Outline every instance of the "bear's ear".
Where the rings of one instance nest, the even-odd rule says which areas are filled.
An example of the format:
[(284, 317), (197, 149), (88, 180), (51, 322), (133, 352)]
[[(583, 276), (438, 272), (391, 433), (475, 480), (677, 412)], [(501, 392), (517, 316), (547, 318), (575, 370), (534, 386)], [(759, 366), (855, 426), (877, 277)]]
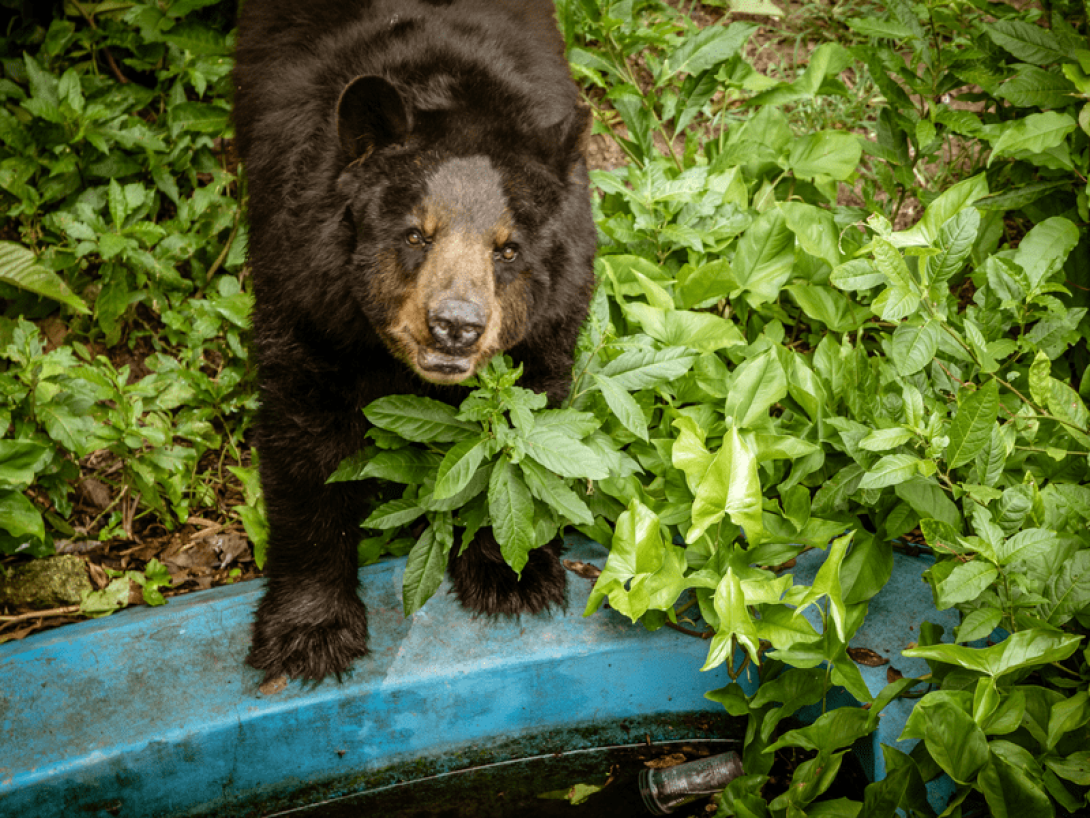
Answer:
[(412, 129), (410, 112), (401, 95), (393, 85), (381, 76), (369, 75), (358, 77), (347, 84), (342, 91), (337, 104), (337, 117), (338, 139), (347, 163), (364, 159), (377, 148), (403, 141)]
[(556, 158), (560, 171), (564, 174), (570, 173), (577, 161), (585, 155), (592, 129), (593, 117), (591, 109), (587, 106), (579, 103), (566, 118), (555, 126), (554, 139), (550, 140), (554, 145), (558, 146)]

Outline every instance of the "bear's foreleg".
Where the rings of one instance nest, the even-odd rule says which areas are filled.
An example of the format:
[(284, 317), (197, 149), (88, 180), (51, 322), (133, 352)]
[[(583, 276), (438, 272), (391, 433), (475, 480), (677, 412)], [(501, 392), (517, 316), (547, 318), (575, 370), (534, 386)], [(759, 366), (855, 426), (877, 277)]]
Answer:
[(366, 499), (365, 483), (324, 483), (339, 461), (359, 447), (362, 419), (358, 412), (309, 434), (289, 421), (267, 421), (271, 413), (266, 410), (259, 441), (260, 467), (270, 529), (265, 575), (268, 587), (258, 607), (248, 664), (265, 671), (267, 680), (282, 675), (318, 680), (328, 675), (340, 676), (354, 660), (366, 654), (368, 632), (365, 606), (358, 596), (358, 566), (359, 518)]

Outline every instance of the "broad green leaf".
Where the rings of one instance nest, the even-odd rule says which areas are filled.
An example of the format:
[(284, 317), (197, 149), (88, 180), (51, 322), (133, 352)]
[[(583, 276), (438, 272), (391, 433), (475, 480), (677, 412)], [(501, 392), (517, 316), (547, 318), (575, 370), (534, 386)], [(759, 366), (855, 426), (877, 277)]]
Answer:
[(993, 583), (999, 574), (998, 569), (992, 564), (981, 558), (964, 563), (959, 563), (947, 577), (935, 589), (937, 607), (941, 610), (962, 602), (969, 602), (975, 599)]
[(989, 166), (997, 158), (1004, 155), (1013, 155), (1022, 151), (1041, 153), (1059, 145), (1077, 126), (1076, 120), (1067, 114), (1053, 111), (1029, 115), (1004, 124), (998, 136), (993, 142)]
[[(711, 459), (705, 472), (695, 480), (689, 479), (695, 495), (692, 510), (692, 525), (686, 535), (686, 542), (692, 544), (711, 526), (719, 522), (726, 515), (737, 525), (741, 526), (752, 543), (759, 543), (764, 536), (761, 488), (757, 471), (758, 459), (735, 427), (728, 432), (719, 451)], [(687, 458), (675, 443), (674, 466), (684, 469), (686, 465), (694, 475), (700, 469), (696, 462)]]
[(1044, 763), (1059, 776), (1080, 786), (1090, 786), (1090, 750), (1079, 750), (1064, 758), (1051, 757), (1044, 759)]
[(903, 655), (952, 664), (997, 678), (1008, 673), (1061, 661), (1069, 657), (1080, 645), (1080, 637), (1053, 633), (1038, 629), (1033, 629), (1014, 633), (999, 645), (978, 649), (957, 645), (939, 644), (903, 650)]
[(964, 617), (957, 630), (956, 641), (960, 643), (968, 642), (986, 638), (990, 636), (998, 626), (1003, 613), (997, 608), (983, 608), (972, 611)]
[(1019, 20), (999, 20), (990, 22), (982, 27), (984, 32), (998, 45), (1022, 61), (1036, 65), (1045, 65), (1058, 62), (1065, 62), (1070, 56), (1069, 50), (1061, 43), (1054, 33), (1039, 25)]
[(745, 649), (754, 663), (759, 660), (759, 640), (753, 620), (746, 607), (746, 603), (739, 579), (729, 567), (716, 588), (713, 600), (714, 607), (720, 621), (716, 633), (711, 642), (707, 658), (701, 670), (707, 671), (721, 664), (729, 658), (733, 647), (733, 639), (737, 639), (739, 645)]
[(970, 254), (980, 228), (980, 214), (976, 208), (968, 208), (959, 212), (941, 226), (937, 242), (940, 253), (926, 258), (927, 281), (935, 300), (940, 302), (950, 279), (961, 270)]
[(344, 475), (340, 468), (328, 481), (332, 482), (369, 478), (378, 478), (405, 484), (420, 484), (433, 475), (441, 460), (437, 453), (408, 447), (402, 449), (380, 452), (367, 460), (360, 476)]
[(1028, 816), (1053, 816), (1055, 812), (1052, 802), (1044, 788), (1022, 768), (1006, 761), (993, 752), (987, 764), (980, 770), (978, 785), (988, 803), (989, 813), (994, 818), (1024, 818)]
[(835, 286), (843, 290), (865, 290), (886, 283), (887, 278), (870, 260), (861, 258), (847, 261), (835, 268), (830, 277), (830, 282)]
[(1038, 350), (1029, 369), (1028, 379), (1030, 396), (1039, 407), (1046, 407), (1052, 395), (1051, 361), (1044, 352)]
[(786, 397), (788, 391), (786, 375), (778, 358), (771, 349), (753, 358), (746, 360), (737, 368), (725, 404), (725, 416), (734, 419), (735, 427), (750, 428), (767, 420), (769, 407)]
[(688, 371), (698, 356), (696, 352), (679, 346), (655, 350), (643, 348), (627, 350), (604, 367), (599, 374), (613, 379), (620, 388), (630, 392), (634, 392), (678, 379)]
[(0, 489), (0, 527), (16, 537), (31, 536), (43, 541), (45, 540), (44, 522), (41, 514), (35, 505), (23, 494), (19, 491), (4, 489)]
[(739, 53), (757, 26), (747, 22), (734, 22), (727, 26), (711, 25), (685, 38), (679, 47), (672, 52), (665, 62), (659, 81), (660, 85), (672, 76), (684, 72), (695, 76), (724, 62)]
[(965, 390), (959, 393), (959, 408), (950, 428), (946, 457), (949, 468), (956, 468), (974, 459), (979, 452), (983, 449), (991, 434), (991, 430), (997, 416), (999, 406), (998, 385), (994, 379), (990, 379), (975, 392), (969, 393)]
[(539, 424), (524, 438), (527, 454), (539, 463), (562, 477), (572, 478), (603, 479), (609, 476), (607, 463), (586, 444), (568, 434), (566, 430), (551, 425), (543, 426)]
[(83, 300), (73, 293), (58, 275), (37, 263), (37, 258), (31, 250), (17, 243), (8, 241), (0, 241), (0, 281), (61, 303), (78, 313), (86, 315), (91, 312)]
[(659, 308), (640, 302), (629, 302), (623, 306), (626, 317), (637, 322), (646, 333), (669, 347), (691, 349), (704, 352), (713, 352), (723, 348), (745, 344), (745, 339), (735, 325), (720, 316), (711, 313)]
[(467, 438), (458, 442), (448, 450), (437, 470), (433, 494), (436, 499), (443, 499), (452, 496), (463, 490), (481, 464), (494, 442), (490, 439)]
[(647, 424), (642, 411), (632, 395), (619, 387), (613, 379), (592, 372), (595, 383), (602, 393), (609, 408), (625, 428), (641, 439), (648, 440)]
[(988, 743), (984, 734), (968, 713), (949, 700), (929, 698), (922, 700), (912, 709), (900, 739), (921, 738), (934, 761), (956, 782), (963, 784), (970, 783), (989, 759)]
[(229, 112), (227, 108), (208, 103), (196, 102), (183, 102), (168, 108), (168, 117), (170, 124), (171, 136), (176, 137), (184, 131), (189, 131), (216, 136), (221, 135), (226, 131), (229, 125)]
[(889, 240), (896, 247), (907, 247), (916, 245), (931, 246), (939, 235), (942, 227), (951, 219), (961, 212), (973, 206), (973, 203), (989, 194), (988, 184), (984, 172), (954, 184), (928, 205), (921, 220), (914, 226), (904, 231), (893, 234)]
[(837, 130), (825, 130), (795, 138), (787, 164), (797, 177), (812, 179), (819, 176), (826, 176), (839, 181), (847, 180), (859, 165), (862, 153), (862, 148), (858, 139), (851, 134)]
[(903, 483), (919, 474), (921, 465), (925, 462), (919, 458), (908, 454), (893, 454), (884, 456), (864, 474), (859, 484), (859, 489), (878, 489)]
[(53, 449), (35, 441), (22, 439), (0, 440), (0, 483), (7, 483), (12, 487), (23, 488), (33, 482), (37, 474), (52, 457)]
[(366, 528), (383, 529), (399, 528), (412, 522), (424, 514), (425, 510), (414, 500), (399, 499), (385, 503), (374, 509), (361, 525)]
[(415, 442), (452, 442), (465, 439), (480, 432), (480, 426), (456, 419), (457, 410), (453, 407), (427, 397), (408, 395), (394, 395), (381, 398), (368, 405), (363, 411), (369, 422), (376, 426), (394, 432), (407, 440)]
[(859, 441), (859, 446), (865, 450), (877, 452), (896, 448), (908, 442), (914, 437), (914, 433), (909, 429), (902, 427), (893, 427), (874, 430), (866, 435), (863, 439)]
[(1064, 262), (1079, 241), (1079, 231), (1070, 220), (1062, 217), (1050, 217), (1036, 224), (1023, 238), (1014, 256), (1015, 262), (1025, 271), (1031, 286), (1031, 291), (1039, 291), (1041, 284), (1061, 269)]
[(406, 563), (403, 581), (403, 609), (406, 617), (412, 615), (438, 590), (446, 571), (452, 539), (437, 536), (437, 525), (434, 521), (423, 533), (410, 552)]
[(779, 206), (784, 213), (788, 228), (794, 233), (799, 244), (806, 253), (826, 261), (833, 269), (840, 264), (841, 256), (839, 245), (839, 231), (831, 213), (827, 210), (800, 202), (785, 202)]
[(664, 547), (660, 522), (657, 515), (634, 497), (617, 519), (607, 561), (590, 594), (584, 615), (589, 617), (608, 595), (611, 606), (635, 620), (646, 611), (650, 602), (650, 593), (645, 586), (648, 578), (663, 567)]
[(593, 525), (593, 516), (583, 499), (570, 488), (558, 477), (530, 458), (526, 458), (520, 463), (527, 486), (534, 497), (546, 503), (562, 516), (564, 521), (579, 525)]
[(899, 374), (904, 378), (921, 370), (933, 360), (938, 349), (941, 331), (936, 321), (929, 320), (918, 327), (906, 323), (898, 326), (893, 335), (890, 356)]
[(532, 497), (521, 475), (521, 470), (503, 455), (493, 468), (488, 487), (488, 503), (493, 532), (506, 562), (519, 575), (528, 560), (528, 554), (535, 544), (534, 527), (534, 506)]
[(755, 306), (775, 300), (783, 284), (790, 278), (795, 258), (795, 236), (787, 225), (783, 212), (777, 208), (762, 213), (740, 239), (732, 264), (732, 272), (742, 291), (750, 294), (746, 299)]
[(828, 554), (817, 573), (812, 585), (804, 594), (797, 607), (796, 616), (800, 616), (804, 609), (825, 595), (829, 601), (829, 610), (838, 640), (845, 642), (849, 636), (847, 632), (847, 611), (841, 592), (840, 572), (847, 550), (853, 539), (853, 534), (849, 533), (837, 538), (830, 546)]

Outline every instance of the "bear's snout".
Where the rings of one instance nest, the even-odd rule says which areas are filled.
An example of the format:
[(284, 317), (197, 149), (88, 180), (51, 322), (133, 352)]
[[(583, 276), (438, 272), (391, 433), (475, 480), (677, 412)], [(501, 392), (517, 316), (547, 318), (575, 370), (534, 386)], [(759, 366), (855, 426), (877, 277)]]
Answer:
[(432, 337), (441, 348), (451, 353), (466, 351), (474, 345), (484, 332), (487, 325), (488, 315), (483, 306), (473, 301), (460, 298), (444, 298), (428, 310), (427, 324)]

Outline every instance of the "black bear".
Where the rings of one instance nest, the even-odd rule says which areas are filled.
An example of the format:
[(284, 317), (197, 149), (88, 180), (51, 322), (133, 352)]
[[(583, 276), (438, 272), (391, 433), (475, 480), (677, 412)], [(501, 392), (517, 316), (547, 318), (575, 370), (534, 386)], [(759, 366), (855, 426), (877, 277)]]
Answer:
[[(240, 15), (233, 118), (249, 187), (249, 257), (255, 293), (253, 328), (261, 404), (255, 433), (270, 527), (266, 591), (257, 612), (249, 663), (270, 678), (284, 674), (312, 679), (340, 674), (368, 649), (366, 611), (357, 594), (357, 545), (365, 486), (324, 482), (342, 459), (361, 448), (367, 428), (360, 409), (379, 396), (401, 393), (428, 394), (453, 403), (465, 395), (459, 384), (502, 349), (524, 365), (523, 384), (561, 402), (570, 389), (574, 346), (593, 291), (596, 236), (582, 151), (591, 116), (570, 76), (550, 0), (246, 0)], [(536, 612), (563, 600), (565, 579), (556, 544), (533, 552), (520, 580), (503, 561), (494, 539), (485, 531), (449, 568), (455, 592), (466, 607), (482, 613)]]

